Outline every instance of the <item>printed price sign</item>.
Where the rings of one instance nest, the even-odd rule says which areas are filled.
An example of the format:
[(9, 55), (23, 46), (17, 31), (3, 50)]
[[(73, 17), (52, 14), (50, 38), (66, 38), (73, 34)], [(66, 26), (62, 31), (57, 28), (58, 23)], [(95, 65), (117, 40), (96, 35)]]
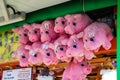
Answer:
[(32, 69), (30, 68), (21, 68), (23, 69), (19, 69), (9, 70), (3, 71), (3, 73), (2, 80), (33, 80), (31, 79), (31, 75)]

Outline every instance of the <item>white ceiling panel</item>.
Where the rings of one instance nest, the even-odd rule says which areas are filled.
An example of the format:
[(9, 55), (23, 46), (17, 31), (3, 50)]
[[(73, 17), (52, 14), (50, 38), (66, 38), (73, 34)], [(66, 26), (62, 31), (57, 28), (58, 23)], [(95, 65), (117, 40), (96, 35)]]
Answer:
[[(71, 0), (5, 0), (7, 4), (11, 5), (12, 6), (18, 11), (25, 11), (27, 13), (37, 10), (51, 6), (62, 3), (69, 1)], [(0, 17), (2, 14), (0, 10), (0, 12)]]
[(2, 15), (1, 8), (0, 6), (0, 17)]

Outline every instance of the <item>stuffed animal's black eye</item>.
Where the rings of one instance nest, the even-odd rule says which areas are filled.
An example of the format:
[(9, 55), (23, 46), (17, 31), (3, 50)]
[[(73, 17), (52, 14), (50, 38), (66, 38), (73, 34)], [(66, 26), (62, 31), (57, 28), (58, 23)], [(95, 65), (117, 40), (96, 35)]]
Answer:
[(48, 57), (49, 55), (50, 57), (50, 53), (46, 53)]
[(35, 54), (34, 57), (37, 57), (37, 54)]
[(64, 20), (63, 22), (62, 20), (62, 24), (65, 24)]
[(84, 64), (81, 64), (81, 66), (84, 66)]
[(22, 56), (22, 58), (27, 58), (24, 56)]
[(94, 41), (94, 40), (93, 36), (91, 39), (90, 37), (90, 41)]
[(49, 31), (45, 31), (46, 34), (49, 34)]
[(67, 23), (70, 25), (70, 22)]
[(77, 46), (75, 45), (73, 45), (73, 48), (77, 48)]
[(27, 34), (24, 34), (24, 36), (27, 36)]
[(37, 34), (37, 31), (36, 30), (33, 32)]
[(87, 42), (87, 39), (84, 40)]
[(65, 49), (61, 48), (59, 49), (62, 51)]
[(73, 22), (73, 25), (76, 26), (76, 24), (77, 23)]
[(58, 22), (55, 23), (58, 24)]

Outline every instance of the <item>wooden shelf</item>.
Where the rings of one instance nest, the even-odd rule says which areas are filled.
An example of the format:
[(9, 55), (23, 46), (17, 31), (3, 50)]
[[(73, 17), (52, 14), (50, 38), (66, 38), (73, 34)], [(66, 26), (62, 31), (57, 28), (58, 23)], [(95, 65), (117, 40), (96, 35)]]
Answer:
[(0, 64), (0, 67), (11, 66), (19, 65), (19, 62), (17, 61), (13, 61), (15, 62), (8, 62)]

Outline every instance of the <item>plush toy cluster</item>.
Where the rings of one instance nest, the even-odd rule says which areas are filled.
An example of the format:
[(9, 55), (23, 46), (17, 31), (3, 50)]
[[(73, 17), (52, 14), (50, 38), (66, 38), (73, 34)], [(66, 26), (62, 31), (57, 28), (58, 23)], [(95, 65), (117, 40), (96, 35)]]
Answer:
[[(86, 75), (90, 73), (91, 69), (89, 65), (84, 62), (84, 59), (90, 60), (91, 59), (94, 57), (94, 52), (98, 52), (101, 46), (105, 49), (107, 50), (111, 48), (111, 44), (110, 42), (113, 38), (110, 27), (107, 24), (98, 22), (94, 22), (90, 19), (88, 15), (84, 14), (69, 14), (63, 17), (59, 17), (54, 20), (47, 20), (39, 24), (37, 23), (29, 24), (25, 24), (21, 27), (20, 27), (13, 29), (13, 31), (19, 34), (19, 41), (22, 45), (13, 53), (13, 57), (15, 57), (15, 56), (19, 58), (20, 64), (21, 66), (34, 65), (40, 65), (43, 63), (48, 66), (52, 64), (52, 65), (56, 65), (57, 64), (61, 61), (66, 62), (70, 63), (69, 64), (63, 74), (63, 79), (61, 80), (85, 80)], [(82, 77), (77, 77), (81, 75)]]

